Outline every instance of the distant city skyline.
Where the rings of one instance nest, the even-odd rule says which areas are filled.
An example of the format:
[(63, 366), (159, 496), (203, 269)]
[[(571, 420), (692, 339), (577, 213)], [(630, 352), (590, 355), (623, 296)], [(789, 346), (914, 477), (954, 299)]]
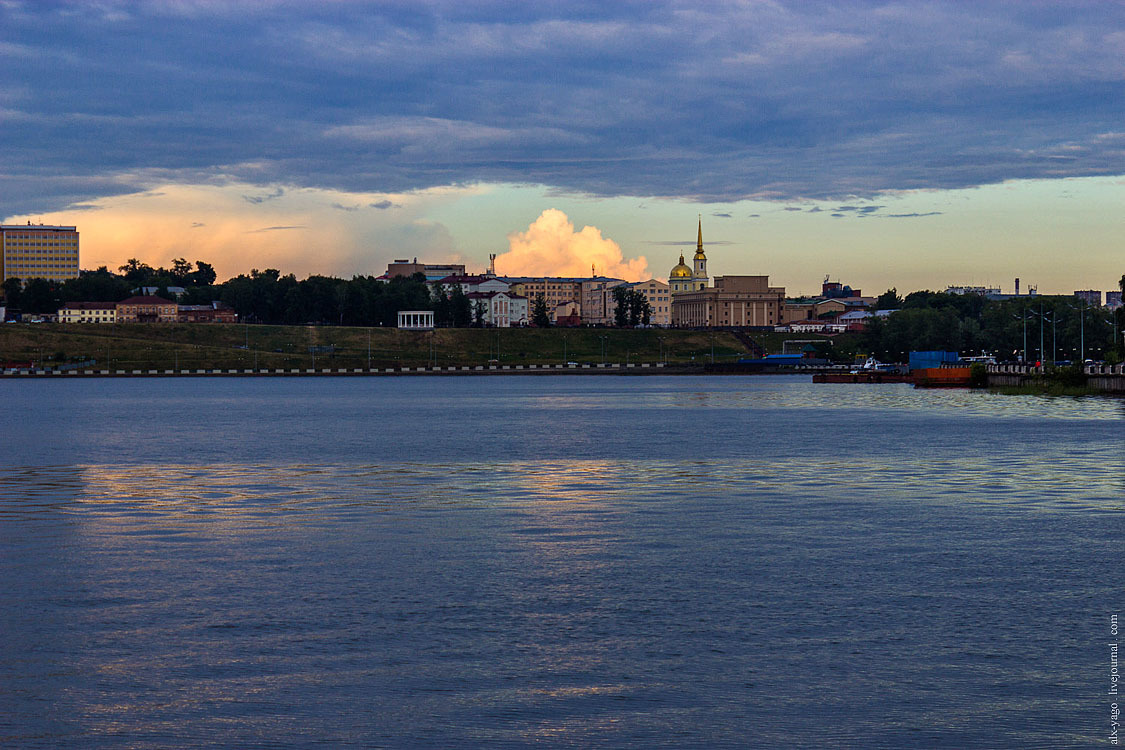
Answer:
[(459, 262), (480, 270), (496, 252), (499, 273), (571, 273), (591, 265), (608, 276), (666, 278), (702, 215), (712, 275), (766, 274), (793, 293), (816, 291), (825, 274), (872, 294), (959, 285), (1012, 287), (1014, 277), (1046, 294), (1116, 287), (1125, 259), (1125, 7), (1109, 3), (850, 4), (845, 7), (800, 3), (483, 6), (452, 4), (107, 1), (88, 6), (49, 2), (0, 4), (0, 104), (6, 160), (0, 168), (0, 220), (79, 226), (83, 268), (116, 267), (133, 257), (157, 266), (181, 256), (213, 263), (221, 278), (266, 266), (298, 274), (377, 274), (396, 256)]

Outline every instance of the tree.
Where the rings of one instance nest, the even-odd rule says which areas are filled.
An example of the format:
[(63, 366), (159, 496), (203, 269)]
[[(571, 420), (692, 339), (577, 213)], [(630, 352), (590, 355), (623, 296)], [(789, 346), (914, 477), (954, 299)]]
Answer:
[(629, 324), (635, 327), (639, 325), (648, 325), (651, 318), (651, 313), (652, 309), (645, 294), (635, 289), (630, 289), (626, 296), (628, 302), (629, 312)]
[(614, 320), (614, 324), (619, 327), (623, 327), (628, 325), (630, 311), (629, 306), (629, 290), (623, 284), (613, 288), (611, 293), (615, 303)]
[(153, 268), (135, 258), (130, 258), (124, 265), (120, 266), (118, 270), (123, 274), (126, 280), (133, 284), (143, 284), (156, 274)]
[(896, 288), (891, 288), (879, 296), (871, 309), (874, 310), (896, 310), (901, 308), (903, 304), (903, 300), (898, 294)]
[(471, 303), (459, 283), (455, 283), (449, 297), (450, 317), (454, 327), (466, 327), (471, 323), (472, 317)]
[(473, 306), (474, 327), (484, 327), (485, 307), (483, 300), (477, 300)]
[(449, 297), (443, 284), (435, 284), (433, 291), (433, 307), (435, 315), (435, 325), (442, 326), (451, 324), (453, 320), (452, 309)]
[(550, 319), (547, 305), (544, 294), (540, 293), (536, 295), (532, 313), (532, 323), (537, 327), (550, 327)]
[(196, 270), (190, 274), (189, 282), (193, 285), (200, 286), (206, 286), (213, 285), (217, 277), (215, 272), (211, 264), (200, 261), (196, 261)]
[(190, 277), (192, 273), (192, 266), (187, 260), (181, 257), (173, 260), (170, 274), (178, 285), (187, 285), (190, 281)]
[(16, 308), (20, 308), (23, 287), (22, 280), (16, 277), (8, 277), (2, 284), (6, 306)]
[(28, 280), (22, 291), (21, 302), (21, 310), (25, 313), (56, 313), (61, 305), (57, 286), (52, 282), (43, 278), (33, 278)]

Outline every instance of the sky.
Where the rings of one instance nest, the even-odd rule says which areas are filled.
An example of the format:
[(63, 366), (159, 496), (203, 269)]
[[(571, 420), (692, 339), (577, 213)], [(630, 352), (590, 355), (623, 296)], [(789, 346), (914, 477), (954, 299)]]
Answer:
[(499, 273), (576, 275), (590, 269), (628, 279), (665, 278), (681, 252), (691, 252), (701, 219), (711, 274), (767, 274), (793, 294), (816, 291), (826, 275), (869, 293), (974, 284), (1011, 288), (1016, 277), (1046, 293), (1113, 288), (1125, 269), (1125, 8), (1120, 2), (756, 2), (596, 2), (208, 0), (0, 0), (0, 215), (7, 224), (31, 221), (79, 226), (83, 267), (118, 266), (133, 257), (160, 266), (179, 256), (213, 263), (221, 278), (267, 266), (298, 274), (379, 274), (393, 258), (462, 262), (481, 271), (495, 252)]

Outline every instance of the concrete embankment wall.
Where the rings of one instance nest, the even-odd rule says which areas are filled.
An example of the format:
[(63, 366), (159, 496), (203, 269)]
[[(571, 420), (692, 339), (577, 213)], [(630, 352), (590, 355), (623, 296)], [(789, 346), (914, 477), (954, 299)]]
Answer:
[[(1013, 365), (991, 365), (988, 369), (988, 385), (994, 387), (1016, 387), (1033, 384), (1043, 379), (1046, 370), (1041, 367)], [(1125, 365), (1110, 366), (1106, 365), (1090, 365), (1085, 368), (1087, 379), (1086, 385), (1091, 389), (1112, 393), (1125, 393)]]
[(80, 370), (12, 369), (0, 371), (1, 378), (71, 379), (95, 377), (193, 377), (226, 376), (232, 377), (325, 376), (475, 375), (498, 375), (627, 374), (631, 375), (664, 374), (701, 374), (701, 366), (687, 367), (654, 363), (608, 363), (573, 365), (504, 365), (472, 366), (329, 369), (325, 368), (257, 369), (84, 369)]

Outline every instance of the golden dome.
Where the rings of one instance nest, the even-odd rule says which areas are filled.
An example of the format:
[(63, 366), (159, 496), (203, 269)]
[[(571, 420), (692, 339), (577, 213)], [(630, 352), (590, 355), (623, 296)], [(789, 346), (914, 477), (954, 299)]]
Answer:
[(691, 278), (693, 274), (692, 269), (685, 264), (683, 255), (681, 254), (679, 262), (671, 271), (669, 275), (669, 279)]

